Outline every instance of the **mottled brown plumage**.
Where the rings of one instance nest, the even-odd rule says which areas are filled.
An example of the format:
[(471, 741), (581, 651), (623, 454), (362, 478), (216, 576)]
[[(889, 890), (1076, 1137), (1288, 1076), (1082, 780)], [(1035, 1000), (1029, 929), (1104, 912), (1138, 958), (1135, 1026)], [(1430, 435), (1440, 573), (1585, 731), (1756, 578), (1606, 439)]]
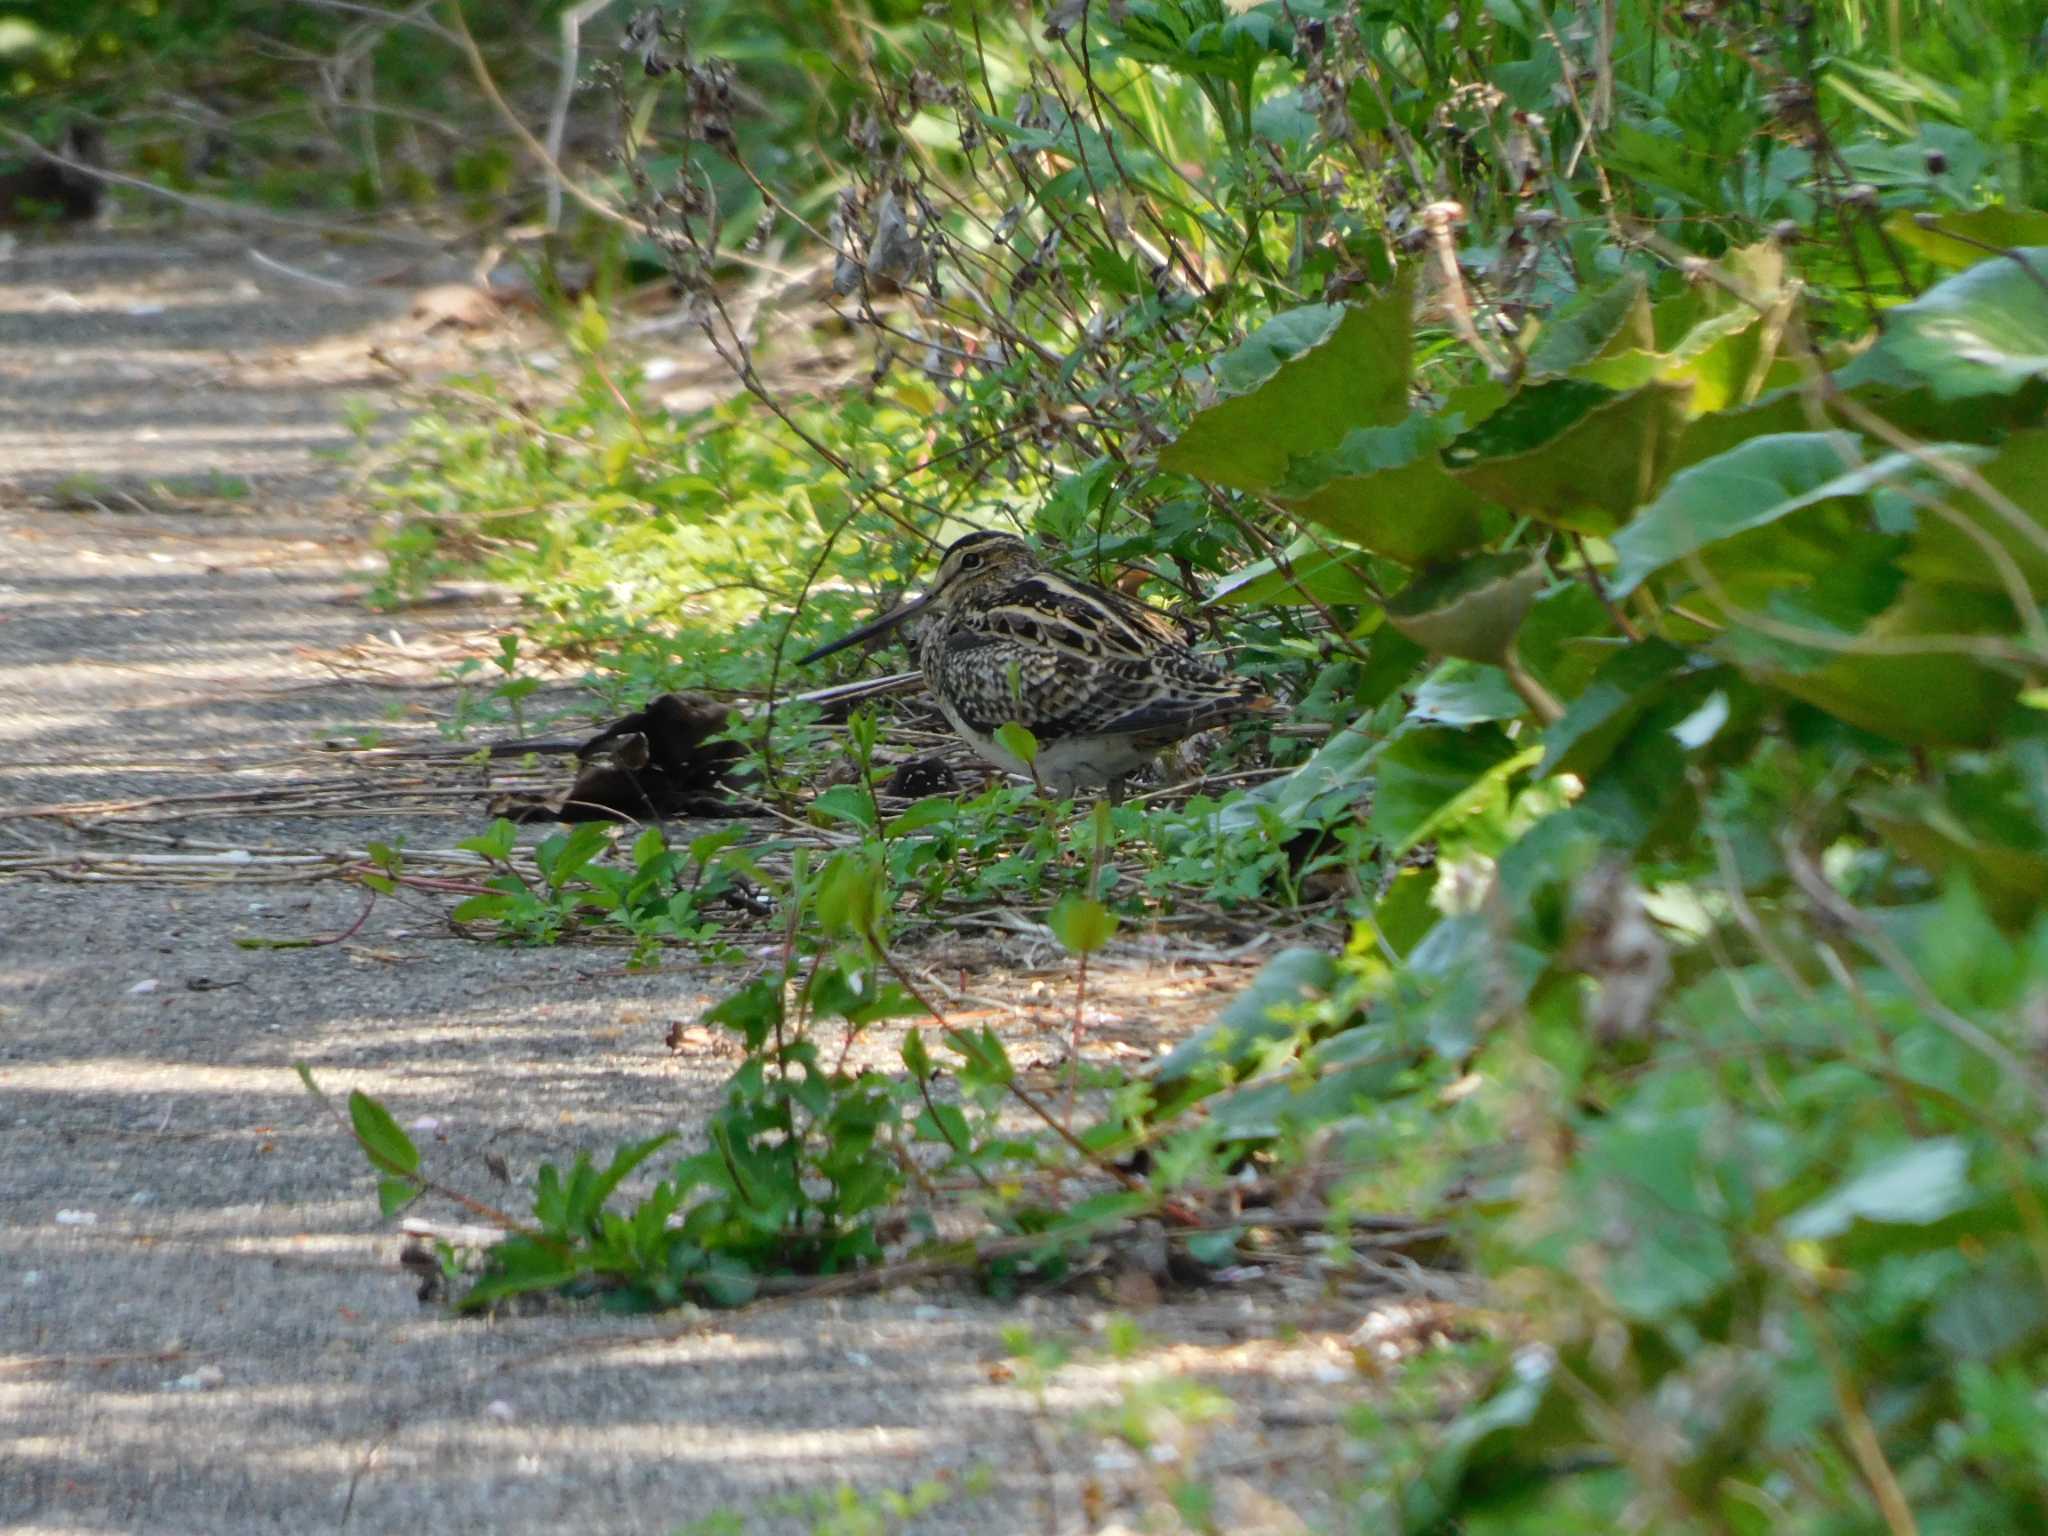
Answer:
[[(1083, 787), (1118, 787), (1122, 778), (1182, 737), (1269, 706), (1252, 683), (1230, 677), (1189, 645), (1194, 633), (1165, 614), (1113, 591), (1070, 580), (1050, 570), (1022, 539), (1000, 532), (966, 534), (947, 550), (929, 593), (804, 658), (809, 662), (918, 617), (917, 656), (928, 685), (956, 732), (983, 757), (1015, 773), (1032, 773), (1057, 794)], [(1028, 729), (1038, 742), (1037, 762), (1029, 766), (998, 743), (995, 733), (1012, 720)]]

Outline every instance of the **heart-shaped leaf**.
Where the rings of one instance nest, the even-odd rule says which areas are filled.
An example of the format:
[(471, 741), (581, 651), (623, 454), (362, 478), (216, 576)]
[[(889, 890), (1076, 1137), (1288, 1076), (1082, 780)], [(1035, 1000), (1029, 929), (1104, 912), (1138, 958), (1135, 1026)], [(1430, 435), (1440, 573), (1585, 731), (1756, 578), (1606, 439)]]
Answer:
[(1984, 261), (1940, 283), (1915, 300), (1885, 313), (1883, 338), (1874, 352), (1885, 362), (1925, 380), (1939, 400), (2008, 393), (2032, 378), (2048, 377), (2048, 246), (2033, 246)]
[(1406, 278), (1368, 306), (1312, 305), (1281, 313), (1216, 362), (1214, 372), (1224, 398), (1198, 412), (1177, 440), (1160, 452), (1161, 467), (1241, 490), (1261, 490), (1280, 483), (1294, 458), (1335, 448), (1352, 428), (1396, 423), (1408, 414), (1412, 299)]
[[(1890, 484), (1923, 488), (1933, 477), (1915, 457), (1899, 453), (1860, 463), (1860, 441), (1850, 434), (1802, 432), (1756, 437), (1676, 475), (1661, 496), (1611, 541), (1618, 562), (1610, 578), (1610, 595), (1623, 597), (1657, 571), (1716, 542), (1770, 524), (1802, 508), (1837, 498), (1858, 497)], [(1989, 457), (1988, 450), (1951, 443), (1935, 450), (1972, 464)]]
[(1548, 574), (1538, 551), (1523, 550), (1476, 556), (1422, 574), (1386, 604), (1386, 619), (1401, 633), (1433, 653), (1496, 665), (1506, 657), (1515, 635)]
[[(1567, 529), (1603, 537), (1622, 525), (1654, 493), (1669, 468), (1673, 448), (1683, 423), (1690, 384), (1658, 381), (1619, 395), (1608, 395), (1550, 437), (1523, 451), (1465, 460), (1476, 444), (1464, 438), (1450, 450), (1457, 481), (1515, 513)], [(1497, 440), (1512, 405), (1477, 430)]]

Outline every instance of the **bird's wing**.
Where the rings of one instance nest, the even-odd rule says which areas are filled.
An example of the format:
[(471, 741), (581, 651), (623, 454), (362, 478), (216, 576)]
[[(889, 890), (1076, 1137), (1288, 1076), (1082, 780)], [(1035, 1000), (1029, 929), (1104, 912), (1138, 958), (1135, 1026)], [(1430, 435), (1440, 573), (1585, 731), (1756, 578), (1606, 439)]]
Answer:
[(1044, 740), (1093, 735), (1126, 735), (1159, 732), (1170, 738), (1257, 707), (1255, 685), (1226, 676), (1186, 650), (1091, 658), (1083, 664), (1055, 649), (1002, 632), (956, 626), (930, 661), (937, 674), (932, 680), (968, 728), (989, 733), (1013, 719)]
[(1162, 612), (1118, 594), (1041, 571), (1016, 584), (999, 604), (974, 613), (975, 627), (1016, 637), (1094, 661), (1147, 658), (1163, 648), (1184, 648), (1190, 637), (1174, 619)]

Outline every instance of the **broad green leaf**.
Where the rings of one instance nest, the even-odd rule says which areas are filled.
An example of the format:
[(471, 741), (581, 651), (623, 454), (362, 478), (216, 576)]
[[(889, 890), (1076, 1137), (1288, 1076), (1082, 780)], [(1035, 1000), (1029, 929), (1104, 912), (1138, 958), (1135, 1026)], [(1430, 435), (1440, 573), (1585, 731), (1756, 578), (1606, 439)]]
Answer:
[(1618, 393), (1604, 386), (1579, 380), (1551, 379), (1526, 384), (1444, 448), (1445, 461), (1455, 469), (1483, 460), (1524, 454), (1555, 438), (1594, 409), (1612, 402)]
[(1790, 1216), (1782, 1225), (1782, 1235), (1795, 1240), (1817, 1240), (1838, 1236), (1860, 1221), (1883, 1224), (1931, 1225), (1970, 1203), (1969, 1149), (1959, 1138), (1947, 1137), (1918, 1141), (1861, 1170), (1829, 1194)]
[(1436, 654), (1494, 665), (1507, 656), (1515, 635), (1548, 574), (1539, 551), (1524, 549), (1501, 554), (1476, 555), (1421, 575), (1386, 604), (1386, 620), (1415, 643)]
[(1424, 867), (1410, 867), (1401, 869), (1374, 907), (1372, 921), (1380, 936), (1396, 955), (1406, 956), (1437, 922), (1441, 914), (1430, 900), (1440, 876), (1440, 866), (1432, 863)]
[(713, 1252), (704, 1270), (694, 1277), (706, 1299), (714, 1306), (734, 1307), (744, 1305), (759, 1293), (760, 1276), (737, 1257)]
[(1294, 457), (1283, 480), (1272, 488), (1274, 494), (1284, 499), (1297, 499), (1310, 495), (1335, 479), (1404, 466), (1440, 451), (1464, 432), (1461, 415), (1416, 410), (1394, 425), (1361, 427), (1350, 430), (1334, 448)]
[(1900, 454), (1859, 466), (1860, 441), (1850, 434), (1801, 432), (1759, 436), (1675, 475), (1666, 490), (1611, 541), (1618, 562), (1609, 577), (1610, 596), (1624, 597), (1656, 571), (1719, 540), (1771, 523), (1798, 509), (1832, 498), (1862, 495), (1889, 479), (1907, 476), (1915, 466)]
[(2023, 926), (2048, 905), (2048, 848), (2043, 847), (2040, 829), (2029, 815), (1982, 814), (1982, 796), (1976, 806), (1966, 798), (1971, 776), (1961, 775), (1948, 786), (1948, 795), (1923, 785), (1901, 785), (1873, 791), (1852, 802), (1862, 820), (1915, 862), (1940, 874), (1954, 868), (1966, 871), (1994, 917), (2009, 927)]
[(1341, 550), (1328, 550), (1306, 535), (1292, 542), (1279, 557), (1268, 557), (1249, 564), (1216, 582), (1207, 600), (1237, 606), (1305, 605), (1315, 600), (1327, 605), (1358, 605), (1375, 600)]
[(1290, 1037), (1299, 1026), (1291, 1019), (1273, 1017), (1277, 1010), (1295, 1010), (1328, 993), (1339, 976), (1334, 958), (1322, 950), (1300, 947), (1284, 950), (1274, 957), (1218, 1015), (1214, 1021), (1180, 1044), (1159, 1063), (1152, 1075), (1156, 1084), (1176, 1083), (1197, 1072), (1221, 1074), (1225, 1081), (1252, 1061), (1265, 1043)]
[(959, 802), (947, 797), (930, 797), (917, 802), (885, 825), (885, 834), (892, 838), (934, 826), (949, 824), (957, 820), (960, 813)]
[(1462, 730), (1433, 727), (1408, 731), (1395, 738), (1380, 755), (1371, 825), (1390, 855), (1398, 856), (1435, 829), (1478, 807), (1489, 798), (1503, 797), (1505, 776), (1537, 760), (1539, 749), (1517, 750), (1515, 743), (1496, 727)]
[(477, 853), (488, 859), (502, 861), (508, 858), (517, 841), (518, 829), (510, 820), (501, 817), (495, 820), (485, 833), (457, 842), (457, 848)]
[(1557, 1382), (1558, 1360), (1547, 1351), (1530, 1350), (1517, 1358), (1514, 1370), (1490, 1396), (1461, 1412), (1435, 1437), (1424, 1466), (1400, 1489), (1397, 1530), (1422, 1536), (1441, 1536), (1464, 1529), (1475, 1506), (1485, 1502), (1477, 1490), (1540, 1486), (1546, 1479), (1543, 1463), (1587, 1439), (1575, 1401)]
[(1405, 275), (1382, 297), (1365, 306), (1311, 305), (1279, 314), (1216, 363), (1215, 372), (1225, 397), (1198, 412), (1177, 440), (1160, 452), (1160, 467), (1240, 490), (1261, 490), (1281, 482), (1293, 458), (1335, 448), (1354, 427), (1391, 424), (1408, 415), (1412, 295)]
[(2048, 377), (2048, 245), (2018, 249), (2012, 256), (1990, 257), (1885, 314), (1884, 335), (1874, 352), (1886, 363), (1924, 379), (1940, 401), (2010, 392), (2034, 377)]
[(1603, 1217), (1607, 1232), (1604, 1280), (1617, 1305), (1635, 1318), (1654, 1321), (1677, 1318), (1706, 1303), (1736, 1278), (1736, 1256), (1722, 1209), (1723, 1189), (1705, 1117), (1697, 1111), (1658, 1115), (1639, 1109), (1595, 1130), (1574, 1171), (1582, 1200)]
[(1749, 405), (1710, 412), (1687, 421), (1674, 447), (1671, 458), (1671, 478), (1685, 469), (1717, 457), (1745, 442), (1768, 435), (1811, 432), (1822, 424), (1818, 412), (1801, 389), (1783, 388), (1768, 392)]
[(1602, 358), (1632, 350), (1653, 350), (1654, 339), (1645, 278), (1633, 270), (1546, 322), (1528, 354), (1528, 372), (1532, 378), (1561, 375)]
[(996, 743), (1026, 765), (1035, 764), (1038, 756), (1039, 744), (1032, 732), (1018, 721), (1010, 721), (1003, 724), (995, 733)]
[[(1618, 390), (1630, 390), (1658, 380), (1691, 388), (1685, 408), (1688, 417), (1697, 418), (1747, 403), (1775, 384), (1792, 382), (1777, 352), (1786, 311), (1777, 309), (1765, 317), (1748, 308), (1735, 308), (1700, 319), (1665, 352), (1635, 350), (1614, 353), (1573, 370), (1572, 376)], [(1673, 464), (1687, 462), (1674, 450)], [(1802, 420), (1790, 424), (1798, 428), (1810, 424)]]
[(1481, 543), (1487, 499), (1452, 476), (1444, 467), (1437, 453), (1431, 450), (1413, 462), (1336, 479), (1288, 504), (1292, 510), (1364, 549), (1411, 566), (1447, 559)]
[(1414, 411), (1397, 425), (1355, 428), (1333, 450), (1294, 458), (1285, 480), (1271, 492), (1301, 516), (1318, 522), (1360, 547), (1411, 565), (1423, 564), (1467, 550), (1481, 542), (1485, 500), (1451, 478), (1442, 466), (1439, 450), (1462, 431), (1463, 411), (1448, 410), (1437, 414)]
[(1507, 676), (1500, 668), (1452, 658), (1440, 664), (1415, 690), (1409, 718), (1417, 722), (1457, 727), (1516, 719), (1528, 712), (1528, 705), (1514, 689)]
[(2048, 212), (1995, 205), (1972, 211), (1924, 215), (1902, 210), (1887, 219), (1886, 228), (1893, 238), (1945, 267), (1953, 269), (1973, 268), (1992, 254), (1984, 248), (2048, 247)]
[[(1870, 733), (1911, 746), (1970, 746), (1990, 743), (2019, 689), (2018, 679), (1954, 649), (1975, 636), (2004, 633), (2010, 626), (2010, 607), (1993, 595), (1958, 586), (1914, 582), (1863, 632), (1875, 642), (1917, 642), (1929, 647), (1904, 653), (1811, 651), (1807, 666), (1744, 664), (1753, 675)], [(1742, 636), (1732, 634), (1719, 648), (1743, 665)]]
[(882, 902), (880, 894), (881, 875), (877, 845), (871, 843), (834, 855), (820, 875), (815, 898), (818, 921), (829, 931), (843, 931), (865, 936), (871, 933)]
[(1308, 761), (1284, 777), (1270, 781), (1226, 804), (1218, 814), (1218, 826), (1225, 831), (1243, 831), (1260, 825), (1262, 812), (1279, 816), (1289, 825), (1298, 825), (1313, 818), (1332, 802), (1354, 800), (1363, 794), (1373, 763), (1385, 742), (1359, 720), (1336, 732)]
[(1055, 903), (1048, 916), (1048, 925), (1061, 945), (1072, 954), (1088, 954), (1100, 950), (1116, 932), (1118, 921), (1100, 902), (1076, 892), (1068, 892)]
[[(1515, 513), (1578, 532), (1604, 536), (1624, 524), (1635, 509), (1652, 496), (1669, 469), (1671, 454), (1683, 422), (1690, 385), (1658, 382), (1600, 401), (1547, 439), (1520, 452), (1467, 460), (1458, 451), (1473, 446), (1464, 438), (1452, 449), (1453, 475), (1460, 482)], [(1498, 416), (1479, 429), (1495, 428)]]
[(2003, 594), (2010, 590), (2002, 565), (1985, 547), (1987, 541), (2009, 561), (2036, 601), (2048, 596), (2048, 428), (2014, 433), (1994, 453), (1974, 449), (1966, 454), (1952, 447), (1938, 451), (1976, 465), (1977, 474), (2020, 513), (2017, 527), (2006, 509), (1995, 510), (1976, 496), (1938, 484), (1930, 488), (1935, 499), (1966, 522), (1963, 527), (1936, 509), (1917, 509), (1912, 548), (1901, 563), (1911, 574), (1956, 582)]
[(1977, 1267), (1960, 1286), (1944, 1294), (1929, 1321), (1929, 1333), (1940, 1347), (1964, 1359), (1989, 1359), (2021, 1347), (2048, 1331), (2048, 1299), (2044, 1297), (2039, 1271), (2015, 1255), (2007, 1260)]
[(397, 1214), (421, 1196), (422, 1188), (414, 1179), (386, 1176), (378, 1181), (378, 1195), (380, 1214), (387, 1219)]
[(1670, 678), (1691, 663), (1686, 652), (1653, 638), (1617, 653), (1604, 664), (1586, 689), (1567, 705), (1564, 715), (1544, 733), (1545, 753), (1537, 771), (1539, 776), (1562, 772), (1585, 777), (1607, 758), (1621, 738), (1656, 700)]
[(704, 1023), (724, 1026), (739, 1031), (751, 1049), (759, 1049), (783, 1015), (784, 1003), (784, 987), (780, 978), (764, 976), (753, 980), (706, 1011), (703, 1017)]
[(833, 820), (846, 822), (867, 830), (874, 830), (876, 823), (874, 802), (869, 793), (856, 785), (842, 784), (830, 787), (814, 798), (811, 808), (818, 814)]
[(349, 1115), (356, 1138), (371, 1163), (383, 1172), (403, 1176), (416, 1175), (421, 1158), (414, 1144), (383, 1105), (360, 1090), (352, 1090), (348, 1098)]

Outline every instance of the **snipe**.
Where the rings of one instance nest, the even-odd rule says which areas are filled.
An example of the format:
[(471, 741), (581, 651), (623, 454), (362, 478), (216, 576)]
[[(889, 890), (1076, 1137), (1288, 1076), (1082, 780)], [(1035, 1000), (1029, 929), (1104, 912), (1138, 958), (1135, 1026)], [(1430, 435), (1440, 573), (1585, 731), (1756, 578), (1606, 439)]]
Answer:
[(1056, 795), (1099, 786), (1119, 794), (1124, 777), (1185, 736), (1271, 706), (1253, 684), (1232, 677), (1190, 648), (1189, 635), (1168, 615), (1114, 592), (1067, 579), (1050, 570), (1021, 538), (1001, 532), (973, 532), (951, 544), (927, 593), (801, 659), (806, 664), (920, 618), (916, 656), (929, 687), (952, 727), (983, 758), (1020, 776), (1034, 770), (998, 743), (996, 733), (1009, 721), (1025, 726), (1038, 742), (1035, 777)]

